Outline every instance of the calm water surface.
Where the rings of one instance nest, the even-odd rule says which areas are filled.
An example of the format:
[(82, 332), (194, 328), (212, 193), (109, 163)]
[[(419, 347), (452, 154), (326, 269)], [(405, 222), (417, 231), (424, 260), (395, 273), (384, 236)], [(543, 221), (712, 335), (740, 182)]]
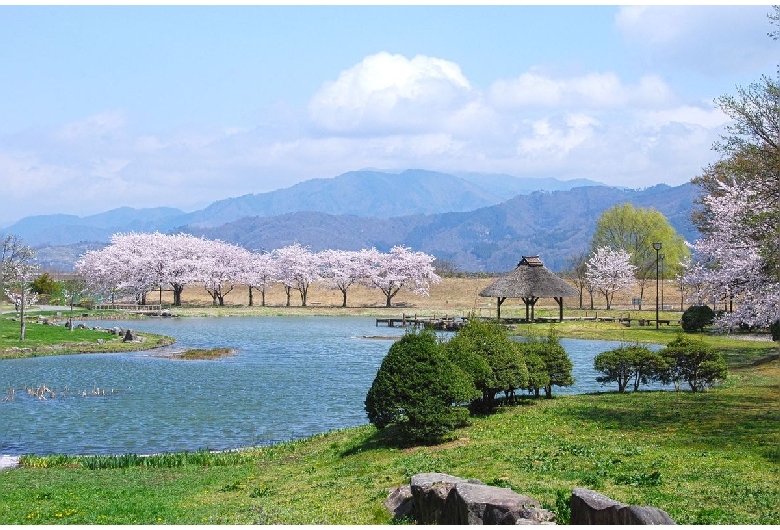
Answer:
[[(364, 398), (392, 342), (383, 337), (402, 336), (401, 328), (376, 328), (374, 318), (334, 317), (245, 317), (237, 318), (190, 318), (104, 323), (177, 337), (178, 342), (167, 351), (189, 348), (234, 347), (237, 355), (213, 361), (179, 361), (159, 356), (167, 349), (117, 354), (91, 354), (0, 361), (0, 454), (114, 454), (233, 448), (264, 444), (368, 423), (364, 410)], [(603, 390), (592, 367), (594, 355), (620, 345), (612, 342), (565, 339), (560, 341), (574, 361), (575, 386), (554, 390), (554, 393), (582, 393)], [(56, 397), (42, 400), (28, 394), (26, 389), (45, 386), (55, 392)]]

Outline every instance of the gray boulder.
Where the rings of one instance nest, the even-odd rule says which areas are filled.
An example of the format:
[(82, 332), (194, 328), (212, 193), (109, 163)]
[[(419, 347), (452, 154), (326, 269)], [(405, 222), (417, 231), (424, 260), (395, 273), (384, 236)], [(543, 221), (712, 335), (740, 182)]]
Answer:
[(446, 510), (446, 505), (451, 489), (458, 483), (466, 483), (466, 479), (442, 473), (425, 473), (412, 476), (411, 481), (411, 489), (413, 498), (415, 519), (421, 524), (458, 524), (443, 517), (445, 512), (450, 514), (451, 510)]
[(401, 519), (413, 515), (414, 505), (411, 486), (407, 485), (404, 485), (391, 489), (390, 494), (384, 504), (394, 519)]
[(555, 514), (547, 510), (542, 509), (538, 500), (515, 492), (508, 488), (504, 488), (466, 483), (459, 483), (454, 486), (454, 505), (458, 508), (457, 524), (535, 524), (555, 522)]
[(629, 506), (614, 500), (597, 492), (582, 488), (575, 488), (572, 493), (571, 504), (571, 525), (596, 525), (607, 524), (630, 525), (675, 525), (675, 521), (664, 511), (656, 507)]

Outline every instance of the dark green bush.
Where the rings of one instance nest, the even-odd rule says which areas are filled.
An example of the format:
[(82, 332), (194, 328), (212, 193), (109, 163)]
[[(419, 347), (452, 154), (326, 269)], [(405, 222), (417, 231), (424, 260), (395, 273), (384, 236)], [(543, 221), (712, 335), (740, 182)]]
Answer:
[(667, 384), (672, 382), (677, 386), (683, 381), (687, 382), (693, 392), (702, 391), (716, 383), (727, 379), (728, 371), (725, 359), (710, 346), (702, 341), (678, 333), (678, 336), (663, 349), (659, 353), (665, 363), (666, 367), (658, 371), (656, 378)]
[(645, 347), (640, 345), (624, 345), (619, 348), (600, 353), (594, 358), (594, 368), (603, 374), (596, 378), (599, 383), (618, 382), (618, 392), (623, 393), (628, 385), (633, 381), (633, 388), (636, 392), (641, 384), (646, 384), (660, 370), (666, 367), (661, 356)]
[(472, 320), (462, 328), (444, 346), (445, 355), (469, 376), (475, 387), (482, 393), (482, 397), (472, 403), (472, 408), (479, 410), (491, 410), (496, 404), (496, 395), (502, 391), (510, 400), (517, 389), (526, 389), (528, 382), (528, 370), (519, 344), (509, 338), (505, 328), (495, 323)]
[(780, 320), (778, 320), (773, 323), (770, 327), (773, 342), (774, 341), (780, 341)]
[(365, 408), (370, 422), (380, 429), (393, 425), (400, 436), (403, 444), (422, 442), (429, 443), (441, 441), (454, 429), (465, 425), (468, 420), (468, 410), (461, 406), (468, 403), (479, 395), (468, 376), (444, 356), (433, 332), (425, 330), (418, 332), (410, 332), (392, 346), (382, 363), (365, 400)]
[(702, 305), (700, 306), (690, 306), (683, 314), (681, 318), (681, 326), (684, 331), (689, 332), (702, 331), (707, 326), (711, 325), (716, 315), (712, 308), (706, 305)]

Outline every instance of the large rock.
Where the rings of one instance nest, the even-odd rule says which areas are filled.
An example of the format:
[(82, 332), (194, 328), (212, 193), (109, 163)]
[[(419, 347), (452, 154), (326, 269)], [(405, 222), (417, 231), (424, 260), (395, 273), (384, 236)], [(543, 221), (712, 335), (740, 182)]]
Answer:
[(555, 516), (552, 512), (542, 509), (538, 500), (515, 492), (510, 489), (466, 483), (457, 483), (453, 489), (454, 496), (453, 503), (458, 509), (457, 524), (520, 524), (527, 523), (536, 524), (555, 521)]
[(413, 476), (411, 482), (415, 519), (420, 524), (536, 524), (554, 521), (554, 513), (541, 509), (539, 501), (517, 493), (509, 489), (488, 486), (475, 479), (469, 480), (450, 475), (438, 473), (427, 473)]
[(630, 525), (672, 525), (677, 523), (664, 511), (656, 507), (629, 506), (614, 500), (599, 493), (591, 490), (580, 488), (575, 488), (572, 493), (571, 504), (571, 525), (596, 525), (607, 524)]
[(419, 524), (457, 524), (453, 521), (445, 520), (446, 505), (451, 489), (458, 483), (466, 483), (466, 479), (442, 473), (425, 473), (412, 476), (411, 481), (411, 488), (414, 504), (414, 515)]
[(414, 505), (411, 486), (407, 485), (403, 485), (396, 488), (391, 489), (390, 494), (384, 504), (394, 519), (403, 519), (406, 517), (413, 515)]

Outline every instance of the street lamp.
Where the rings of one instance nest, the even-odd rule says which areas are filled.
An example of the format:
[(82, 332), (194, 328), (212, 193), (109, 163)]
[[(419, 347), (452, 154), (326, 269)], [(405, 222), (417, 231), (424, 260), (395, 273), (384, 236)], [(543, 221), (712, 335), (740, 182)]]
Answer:
[(659, 252), (662, 247), (662, 242), (654, 242), (653, 247), (656, 252), (656, 329), (660, 328), (659, 327), (659, 277), (659, 265), (660, 259)]
[(660, 278), (660, 301), (661, 299), (660, 306), (662, 310), (664, 307), (664, 292), (665, 274), (664, 269), (665, 261), (665, 257), (664, 253), (659, 253), (660, 263), (660, 271), (661, 269)]

